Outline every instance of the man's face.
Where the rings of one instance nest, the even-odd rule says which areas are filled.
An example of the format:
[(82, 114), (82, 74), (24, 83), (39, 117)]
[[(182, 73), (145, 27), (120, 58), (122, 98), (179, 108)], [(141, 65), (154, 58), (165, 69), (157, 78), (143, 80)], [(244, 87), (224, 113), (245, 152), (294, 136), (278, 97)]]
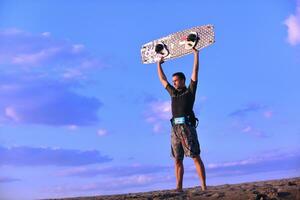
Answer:
[(181, 79), (177, 76), (173, 76), (172, 79), (173, 85), (175, 89), (180, 89), (184, 87), (185, 85), (185, 83), (183, 79)]

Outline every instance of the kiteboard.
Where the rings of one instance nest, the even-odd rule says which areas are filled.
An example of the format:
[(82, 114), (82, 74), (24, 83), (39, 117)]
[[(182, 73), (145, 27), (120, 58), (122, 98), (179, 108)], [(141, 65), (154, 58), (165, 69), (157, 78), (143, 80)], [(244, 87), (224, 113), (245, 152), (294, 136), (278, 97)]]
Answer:
[(212, 44), (215, 42), (214, 26), (210, 24), (207, 25), (199, 26), (188, 29), (174, 33), (156, 40), (152, 41), (142, 45), (141, 51), (142, 63), (145, 64), (155, 63), (156, 62), (163, 58), (164, 61), (175, 58), (183, 56), (187, 54), (192, 53), (192, 49), (194, 48), (199, 50)]

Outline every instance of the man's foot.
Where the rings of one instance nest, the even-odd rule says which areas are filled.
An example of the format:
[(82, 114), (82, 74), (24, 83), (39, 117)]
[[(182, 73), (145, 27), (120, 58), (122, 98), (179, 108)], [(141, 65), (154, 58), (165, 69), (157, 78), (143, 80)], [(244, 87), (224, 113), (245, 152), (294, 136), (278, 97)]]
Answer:
[(207, 186), (206, 185), (202, 185), (202, 187), (201, 185), (202, 191), (206, 191), (207, 190)]

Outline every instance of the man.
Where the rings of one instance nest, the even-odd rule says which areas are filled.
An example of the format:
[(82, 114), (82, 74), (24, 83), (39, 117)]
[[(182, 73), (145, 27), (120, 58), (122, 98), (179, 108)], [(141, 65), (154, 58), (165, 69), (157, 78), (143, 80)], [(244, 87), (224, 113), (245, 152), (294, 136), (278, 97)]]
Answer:
[(183, 161), (184, 155), (193, 158), (197, 172), (201, 181), (201, 187), (203, 191), (206, 190), (206, 179), (205, 168), (203, 163), (200, 157), (200, 147), (197, 136), (196, 127), (196, 119), (193, 110), (193, 108), (197, 86), (199, 66), (199, 53), (197, 49), (193, 49), (194, 57), (194, 61), (192, 74), (190, 83), (188, 88), (186, 87), (185, 82), (185, 75), (181, 72), (174, 73), (172, 78), (173, 86), (169, 83), (163, 71), (161, 64), (163, 63), (163, 59), (159, 60), (157, 64), (158, 75), (161, 82), (164, 87), (169, 93), (171, 97), (172, 107), (172, 116), (173, 116), (171, 120), (172, 124), (171, 143), (171, 154), (175, 161), (176, 190), (182, 193), (183, 179), (184, 170)]

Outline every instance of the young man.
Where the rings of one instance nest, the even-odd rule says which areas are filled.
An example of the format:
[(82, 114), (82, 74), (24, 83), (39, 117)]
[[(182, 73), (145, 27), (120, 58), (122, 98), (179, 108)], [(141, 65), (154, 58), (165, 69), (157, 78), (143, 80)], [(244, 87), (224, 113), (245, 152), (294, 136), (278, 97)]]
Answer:
[(193, 108), (197, 86), (199, 66), (199, 53), (197, 49), (193, 49), (194, 57), (194, 61), (192, 75), (190, 83), (188, 88), (186, 87), (185, 82), (185, 75), (181, 72), (174, 73), (172, 78), (173, 86), (169, 83), (163, 71), (161, 64), (163, 63), (163, 59), (159, 60), (157, 64), (158, 75), (161, 82), (164, 87), (169, 93), (171, 97), (172, 107), (172, 116), (173, 116), (171, 120), (172, 124), (171, 143), (171, 154), (175, 161), (176, 190), (182, 193), (183, 179), (184, 170), (183, 161), (184, 155), (193, 158), (197, 172), (201, 181), (202, 190), (206, 190), (206, 179), (205, 168), (203, 163), (200, 157), (200, 147), (195, 126), (196, 122), (194, 113)]

